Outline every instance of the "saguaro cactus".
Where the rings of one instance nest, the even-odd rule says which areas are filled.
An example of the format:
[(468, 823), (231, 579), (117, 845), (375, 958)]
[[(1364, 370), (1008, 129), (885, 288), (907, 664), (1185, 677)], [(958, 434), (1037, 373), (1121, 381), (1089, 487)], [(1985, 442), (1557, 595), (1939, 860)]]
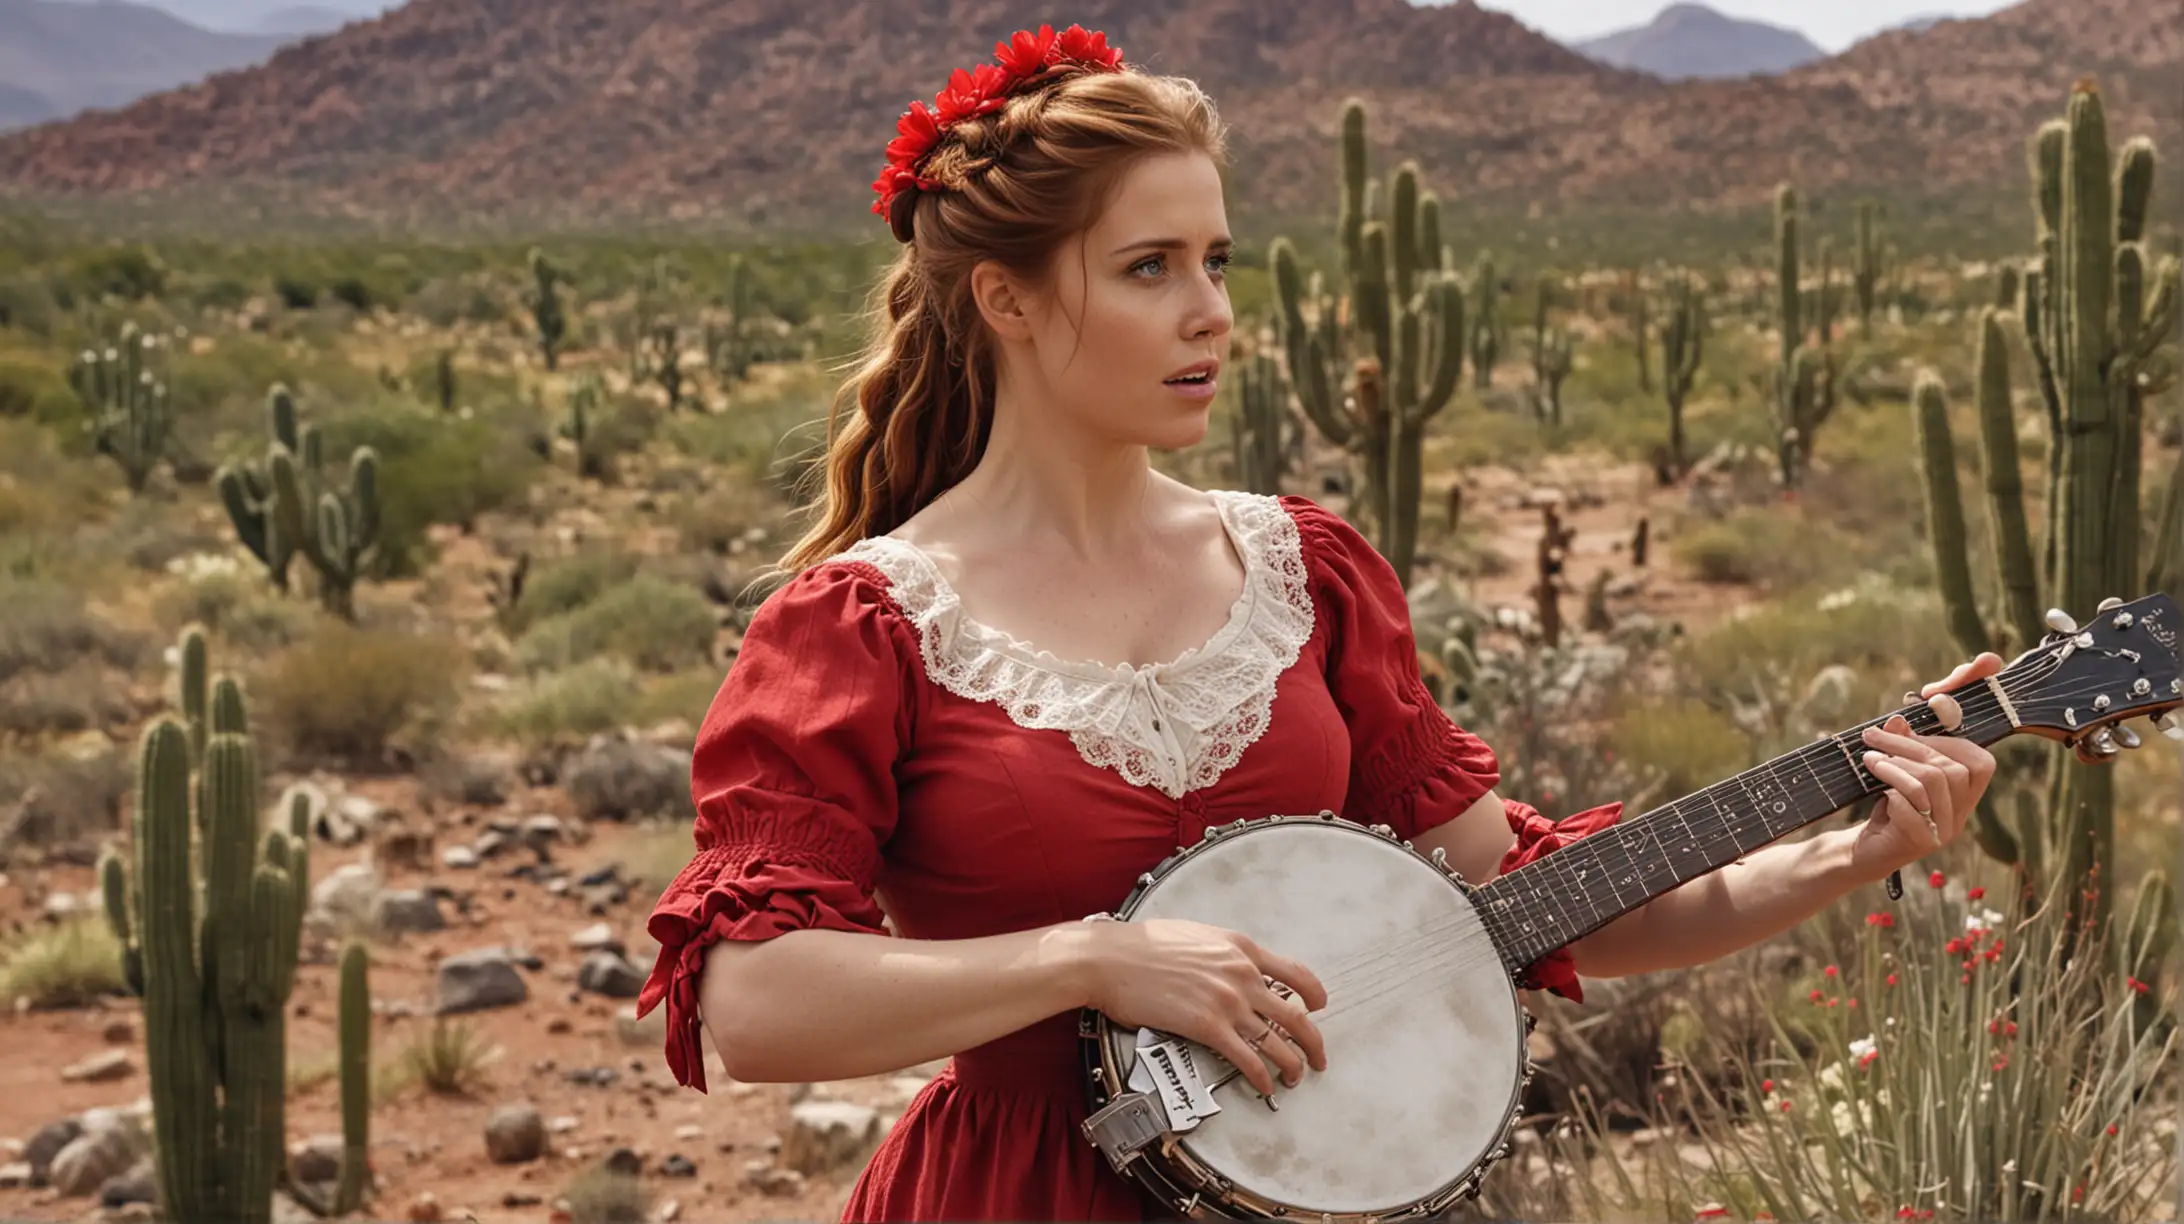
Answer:
[(1869, 333), (1884, 269), (1884, 253), (1876, 220), (1876, 206), (1869, 201), (1859, 203), (1855, 214), (1852, 262), (1852, 279), (1861, 328)]
[(1477, 256), (1470, 284), (1471, 313), (1470, 336), (1470, 355), (1474, 372), (1474, 386), (1481, 391), (1490, 389), (1493, 368), (1498, 358), (1501, 333), (1498, 298), (1499, 285), (1494, 262), (1489, 253), (1483, 251)]
[(330, 486), (322, 475), (320, 435), (314, 426), (298, 427), (293, 395), (279, 383), (269, 391), (267, 412), (270, 437), (265, 463), (224, 464), (214, 479), (241, 541), (265, 564), (277, 588), (286, 589), (289, 562), (300, 552), (318, 573), (321, 603), (344, 618), (353, 616), (353, 587), (365, 570), (378, 537), (380, 521), (376, 451), (362, 446), (352, 453), (348, 478), (343, 486)]
[(1669, 414), (1669, 460), (1674, 473), (1679, 477), (1689, 468), (1683, 412), (1701, 360), (1706, 322), (1704, 292), (1688, 276), (1677, 278), (1670, 290), (1669, 310), (1660, 331), (1662, 383)]
[(1786, 183), (1778, 186), (1776, 200), (1776, 239), (1779, 343), (1772, 402), (1781, 477), (1785, 489), (1797, 488), (1811, 455), (1815, 434), (1835, 406), (1835, 376), (1832, 353), (1825, 347), (1805, 344), (1806, 326), (1803, 310), (1796, 189)]
[[(1338, 224), (1348, 291), (1342, 307), (1320, 291), (1316, 276), (1308, 286), (1292, 243), (1279, 237), (1270, 251), (1281, 308), (1279, 330), (1293, 387), (1309, 419), (1331, 443), (1361, 457), (1364, 473), (1356, 508), (1367, 521), (1375, 544), (1407, 584), (1415, 556), (1425, 427), (1449, 403), (1459, 379), (1465, 346), (1463, 293), (1439, 242), (1438, 201), (1419, 186), (1417, 166), (1407, 160), (1390, 176), (1387, 218), (1379, 218), (1375, 182), (1367, 177), (1363, 103), (1351, 98), (1343, 112), (1342, 201)], [(1338, 400), (1345, 360), (1350, 362), (1351, 394)]]
[(1556, 289), (1553, 279), (1543, 274), (1536, 287), (1532, 348), (1535, 412), (1540, 417), (1558, 424), (1561, 420), (1560, 387), (1574, 364), (1573, 343), (1570, 333), (1565, 328), (1548, 326), (1549, 311)]
[(557, 369), (558, 353), (566, 332), (566, 319), (558, 293), (558, 284), (565, 278), (558, 268), (535, 246), (529, 252), (528, 261), (535, 283), (529, 302), (539, 333), (539, 345), (545, 368), (550, 372)]
[(160, 460), (166, 455), (174, 421), (167, 386), (153, 368), (152, 358), (164, 345), (160, 339), (127, 322), (110, 344), (81, 353), (70, 370), (70, 383), (87, 411), (95, 449), (116, 461), (132, 494), (141, 493)]
[[(110, 848), (99, 865), (106, 913), (124, 949), (124, 970), (132, 987), (141, 993), (158, 1177), (168, 1220), (266, 1222), (285, 1169), (286, 1006), (293, 984), (308, 893), (308, 834), (300, 808), (290, 814), (289, 828), (259, 831), (257, 762), (238, 685), (223, 675), (214, 685), (212, 725), (197, 778), (192, 778), (190, 733), (172, 716), (158, 719), (142, 737), (130, 864)], [(368, 1118), (369, 1009), (361, 946), (344, 952), (340, 1030), (345, 1154), (337, 1194), (309, 1204), (332, 1214), (355, 1209), (364, 1192)]]
[(1281, 378), (1278, 362), (1271, 353), (1260, 352), (1239, 362), (1239, 385), (1232, 436), (1234, 461), (1240, 486), (1254, 493), (1277, 494), (1287, 466), (1286, 428), (1287, 422), (1287, 392)]

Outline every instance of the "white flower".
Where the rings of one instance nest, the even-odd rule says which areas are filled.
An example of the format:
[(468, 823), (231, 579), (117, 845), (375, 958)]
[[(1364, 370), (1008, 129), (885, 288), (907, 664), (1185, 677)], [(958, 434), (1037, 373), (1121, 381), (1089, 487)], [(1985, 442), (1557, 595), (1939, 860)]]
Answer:
[(1877, 1050), (1877, 1044), (1875, 1039), (1870, 1033), (1867, 1037), (1852, 1041), (1848, 1048), (1851, 1055), (1855, 1058), (1861, 1059)]
[(1966, 932), (1976, 932), (1992, 930), (2003, 921), (2004, 916), (1982, 906), (1977, 912), (1966, 916), (1965, 925)]

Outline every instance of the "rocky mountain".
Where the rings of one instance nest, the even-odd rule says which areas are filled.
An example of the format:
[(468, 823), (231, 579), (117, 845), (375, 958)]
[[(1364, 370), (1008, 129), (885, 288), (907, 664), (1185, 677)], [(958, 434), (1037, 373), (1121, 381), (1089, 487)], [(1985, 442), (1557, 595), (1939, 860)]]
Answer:
[[(173, 191), (395, 219), (436, 216), (729, 221), (819, 227), (860, 218), (896, 115), (1012, 29), (1052, 16), (1049, 7), (1002, 0), (415, 0), (384, 15), (280, 51), (266, 65), (146, 99), (128, 108), (0, 138), (0, 191), (37, 195)], [(1353, 94), (1372, 106), (1372, 141), (1416, 158), (1442, 194), (1461, 204), (1680, 206), (1760, 203), (1783, 177), (1815, 188), (2016, 184), (2031, 123), (2059, 109), (2073, 78), (2098, 75), (2120, 123), (2175, 138), (2174, 65), (2184, 61), (2184, 6), (2129, 0), (2030, 0), (1995, 17), (1879, 36), (1844, 55), (1771, 77), (1674, 82), (1597, 63), (1476, 2), (1417, 8), (1403, 0), (1084, 0), (1072, 14), (1150, 69), (1193, 75), (1213, 93), (1234, 130), (1233, 211), (1284, 213), (1328, 208), (1339, 104)]]
[(1646, 24), (1573, 44), (1575, 49), (1611, 65), (1643, 71), (1667, 79), (1716, 78), (1778, 73), (1826, 57), (1823, 49), (1797, 30), (1724, 15), (1700, 3), (1674, 3), (1663, 9)]
[(393, 0), (142, 0), (189, 23), (213, 30), (243, 33), (296, 35), (330, 32), (348, 21), (376, 15), (392, 6)]
[(149, 94), (202, 80), (210, 74), (263, 61), (285, 38), (224, 33), (203, 29), (150, 6), (117, 0), (0, 0), (0, 127), (33, 123), (91, 108), (116, 108)]

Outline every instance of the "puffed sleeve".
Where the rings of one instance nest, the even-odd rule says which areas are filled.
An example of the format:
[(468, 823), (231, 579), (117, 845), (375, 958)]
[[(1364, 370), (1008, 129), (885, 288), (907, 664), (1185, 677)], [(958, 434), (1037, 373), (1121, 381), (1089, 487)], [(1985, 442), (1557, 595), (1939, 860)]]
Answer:
[[(1389, 825), (1402, 839), (1411, 840), (1459, 815), (1500, 782), (1498, 760), (1483, 739), (1456, 724), (1433, 698), (1421, 675), (1407, 597), (1392, 566), (1355, 528), (1339, 516), (1302, 497), (1289, 501), (1312, 572), (1316, 608), (1328, 619), (1327, 681), (1350, 732), (1352, 751), (1346, 818), (1362, 823)], [(1503, 874), (1620, 819), (1619, 802), (1551, 822), (1528, 803), (1503, 796), (1505, 814), (1518, 839), (1499, 865)], [(1544, 956), (1519, 975), (1520, 984), (1582, 999), (1572, 957), (1564, 948)]]
[(667, 1005), (666, 1058), (679, 1083), (706, 1090), (697, 986), (706, 949), (719, 939), (762, 940), (799, 928), (886, 934), (873, 893), (882, 849), (897, 820), (897, 792), (893, 768), (909, 739), (917, 655), (914, 629), (884, 595), (884, 578), (862, 565), (829, 562), (795, 575), (760, 606), (695, 738), (691, 767), (696, 854), (661, 896), (645, 927), (661, 948), (636, 1006), (639, 1018)]

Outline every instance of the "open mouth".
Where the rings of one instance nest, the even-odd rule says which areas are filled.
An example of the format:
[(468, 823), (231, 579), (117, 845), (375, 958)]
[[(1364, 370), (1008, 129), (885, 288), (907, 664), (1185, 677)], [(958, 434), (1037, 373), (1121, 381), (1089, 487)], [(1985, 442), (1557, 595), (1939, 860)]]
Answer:
[(1205, 371), (1194, 374), (1163, 380), (1170, 385), (1190, 385), (1203, 384), (1210, 381), (1211, 375)]

